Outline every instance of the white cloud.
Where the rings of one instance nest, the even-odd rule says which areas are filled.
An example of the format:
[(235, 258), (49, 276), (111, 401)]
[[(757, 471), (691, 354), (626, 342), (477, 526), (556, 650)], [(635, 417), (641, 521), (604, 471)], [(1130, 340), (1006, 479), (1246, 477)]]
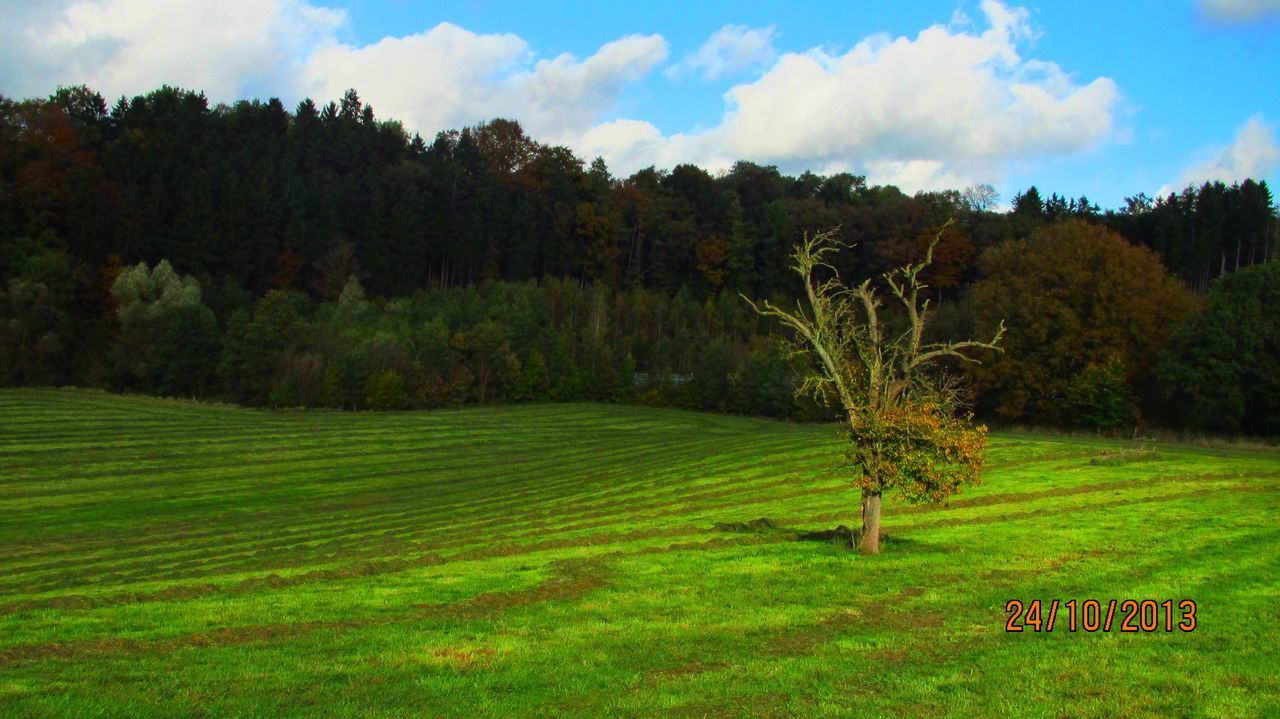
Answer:
[(605, 112), (612, 109), (625, 84), (641, 78), (667, 57), (668, 45), (660, 35), (631, 35), (605, 44), (592, 56), (580, 62), (566, 53), (553, 59), (539, 61), (534, 69), (514, 76), (508, 87), (507, 102), (517, 108), (517, 117), (525, 118), (531, 129), (558, 140), (585, 130)]
[(627, 119), (621, 119), (594, 126), (574, 139), (571, 146), (579, 155), (591, 158), (598, 156), (605, 157), (613, 174), (625, 176), (635, 171), (652, 165), (661, 168), (670, 168), (681, 163), (694, 163), (710, 171), (728, 170), (736, 159), (715, 152), (716, 144), (707, 133), (663, 135), (655, 125), (646, 121)]
[(666, 74), (672, 78), (688, 72), (698, 72), (704, 79), (714, 80), (735, 74), (747, 69), (765, 65), (773, 61), (777, 55), (772, 43), (776, 32), (776, 25), (760, 28), (751, 28), (741, 25), (725, 25), (710, 36), (696, 51), (668, 69)]
[(1280, 15), (1280, 0), (1199, 0), (1198, 5), (1202, 13), (1214, 21), (1231, 24), (1236, 23), (1248, 23), (1258, 21), (1270, 16)]
[(894, 185), (909, 192), (931, 189), (954, 189), (958, 190), (978, 183), (972, 176), (955, 172), (938, 160), (915, 159), (906, 161), (892, 160), (877, 160), (868, 162), (864, 171), (877, 184)]
[(345, 13), (294, 0), (228, 0), (182, 3), (159, 0), (78, 0), (49, 4), (5, 2), (0, 8), (9, 17), (0, 33), (0, 90), (15, 95), (46, 94), (59, 84), (87, 84), (109, 97), (147, 92), (165, 83), (204, 91), (217, 101), (239, 98), (249, 82), (258, 81), (273, 87), (289, 76), (303, 54), (333, 33), (345, 20)]
[(167, 0), (72, 0), (46, 5), (0, 0), (0, 7), (13, 20), (0, 29), (0, 92), (14, 96), (47, 94), (57, 85), (88, 84), (108, 98), (150, 91), (165, 83), (204, 91), (215, 101), (234, 100), (258, 88), (293, 101), (307, 94), (321, 102), (338, 97), (351, 86), (384, 118), (393, 118), (426, 135), (502, 116), (518, 119), (537, 140), (563, 143), (578, 138), (611, 109), (625, 85), (641, 77), (667, 57), (667, 43), (659, 35), (629, 36), (607, 43), (583, 61), (566, 54), (539, 60), (524, 40), (513, 34), (477, 34), (445, 22), (424, 32), (358, 46), (339, 43), (335, 34), (346, 21), (345, 14), (299, 0), (237, 0), (174, 2)]
[(1248, 178), (1265, 179), (1280, 169), (1280, 147), (1277, 143), (1275, 127), (1264, 121), (1261, 115), (1255, 115), (1247, 120), (1239, 129), (1233, 141), (1229, 146), (1211, 149), (1204, 153), (1205, 159), (1190, 166), (1180, 174), (1176, 186), (1165, 185), (1157, 192), (1157, 196), (1163, 196), (1190, 185), (1200, 185), (1207, 181), (1237, 182)]
[(398, 119), (410, 127), (444, 129), (461, 108), (485, 102), (499, 73), (510, 71), (528, 54), (527, 43), (513, 34), (477, 35), (446, 22), (424, 33), (401, 37), (386, 37), (375, 43), (361, 47), (333, 43), (315, 51), (307, 61), (300, 79), (301, 91), (321, 101), (339, 96), (349, 87), (356, 87), (363, 99), (376, 107), (380, 116)]
[(929, 27), (913, 38), (878, 35), (861, 41), (845, 54), (832, 54), (820, 49), (784, 54), (759, 79), (732, 87), (726, 94), (727, 109), (720, 125), (704, 132), (662, 138), (619, 125), (590, 135), (593, 146), (621, 173), (636, 169), (636, 158), (670, 156), (665, 144), (677, 145), (686, 154), (682, 159), (715, 168), (733, 157), (775, 164), (790, 170), (839, 166), (866, 172), (873, 181), (899, 183), (908, 191), (997, 181), (1011, 162), (1087, 150), (1112, 135), (1119, 90), (1110, 78), (1098, 78), (1082, 85), (1052, 62), (1022, 58), (1018, 47), (1035, 37), (1027, 11), (988, 0), (981, 5), (987, 28), (978, 34), (967, 22)]
[(642, 76), (666, 57), (667, 43), (659, 36), (629, 36), (603, 45), (595, 54), (581, 61), (567, 54), (533, 63), (533, 54), (524, 40), (512, 34), (477, 34), (445, 22), (428, 31), (400, 38), (388, 37), (360, 48), (336, 43), (317, 50), (304, 67), (302, 85), (306, 92), (318, 98), (336, 97), (349, 87), (357, 87), (363, 99), (375, 106), (379, 116), (399, 119), (408, 127), (428, 135), (500, 116), (517, 119), (535, 139), (557, 142), (578, 137), (612, 107), (625, 84)]

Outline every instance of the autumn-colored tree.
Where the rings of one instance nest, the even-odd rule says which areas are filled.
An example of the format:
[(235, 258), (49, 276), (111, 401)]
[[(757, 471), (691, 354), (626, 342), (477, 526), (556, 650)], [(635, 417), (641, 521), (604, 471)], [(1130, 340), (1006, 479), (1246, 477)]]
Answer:
[(276, 256), (276, 269), (268, 282), (270, 289), (288, 290), (296, 287), (301, 269), (301, 258), (293, 250), (283, 250)]
[[(852, 264), (846, 268), (860, 276), (873, 276), (906, 265), (923, 256), (933, 244), (932, 262), (921, 274), (921, 281), (928, 285), (939, 302), (943, 292), (959, 288), (971, 273), (974, 264), (975, 248), (964, 232), (953, 222), (931, 221), (921, 208), (902, 209), (877, 220), (888, 223), (878, 228), (874, 225), (861, 227), (859, 234), (872, 239), (880, 232), (890, 235), (885, 240), (871, 242), (871, 247), (865, 248), (866, 258), (860, 273)], [(839, 258), (849, 264), (852, 258)]]
[(731, 248), (729, 242), (720, 236), (712, 236), (701, 241), (695, 246), (696, 267), (711, 287), (718, 289), (725, 283), (725, 269), (730, 253)]
[(1005, 339), (1006, 353), (990, 363), (970, 368), (981, 406), (1005, 419), (1054, 423), (1098, 424), (1087, 418), (1099, 415), (1094, 410), (1080, 405), (1081, 386), (1089, 383), (1099, 367), (1122, 365), (1131, 392), (1140, 397), (1150, 394), (1150, 368), (1153, 360), (1164, 347), (1171, 328), (1195, 307), (1195, 300), (1167, 271), (1152, 251), (1132, 245), (1107, 228), (1073, 219), (1039, 229), (1026, 239), (1006, 242), (988, 249), (980, 261), (982, 278), (974, 289), (977, 331), (984, 334), (1006, 319), (1011, 328)]
[(971, 267), (975, 252), (973, 244), (965, 234), (954, 224), (948, 223), (937, 233), (928, 231), (918, 234), (914, 243), (917, 257), (925, 254), (929, 245), (937, 240), (932, 253), (932, 262), (922, 275), (922, 279), (932, 288), (939, 292), (960, 287)]
[(793, 269), (802, 278), (808, 307), (787, 311), (768, 301), (751, 305), (759, 314), (775, 317), (797, 333), (796, 349), (814, 358), (815, 370), (800, 387), (829, 404), (837, 404), (846, 416), (851, 444), (847, 455), (858, 474), (854, 484), (861, 492), (862, 529), (858, 545), (860, 552), (879, 553), (882, 493), (892, 490), (908, 502), (938, 501), (979, 480), (985, 444), (985, 426), (971, 426), (968, 416), (957, 417), (958, 397), (954, 384), (944, 375), (928, 371), (929, 365), (947, 357), (973, 362), (968, 350), (996, 349), (1005, 328), (998, 326), (991, 341), (923, 342), (930, 302), (919, 295), (926, 287), (921, 278), (943, 233), (939, 232), (927, 248), (923, 260), (884, 274), (881, 278), (904, 312), (904, 331), (896, 332), (880, 316), (881, 301), (870, 279), (852, 288), (844, 285), (826, 258), (842, 246), (831, 231), (807, 237), (795, 249)]
[(527, 136), (518, 122), (510, 119), (497, 118), (472, 127), (472, 134), (481, 155), (494, 173), (501, 177), (507, 178), (520, 171), (531, 162), (540, 150), (539, 144)]
[(616, 284), (620, 271), (619, 265), (621, 225), (620, 217), (614, 212), (606, 211), (592, 203), (583, 202), (578, 204), (576, 211), (575, 238), (585, 250), (584, 270), (588, 276)]

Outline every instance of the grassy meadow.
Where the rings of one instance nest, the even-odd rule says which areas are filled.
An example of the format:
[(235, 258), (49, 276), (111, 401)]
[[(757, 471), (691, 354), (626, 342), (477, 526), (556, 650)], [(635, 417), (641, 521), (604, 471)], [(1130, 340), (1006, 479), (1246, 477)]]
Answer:
[[(71, 390), (0, 391), (0, 717), (546, 717), (551, 716), (670, 717), (1257, 717), (1280, 716), (1280, 454), (1270, 450), (1228, 449), (1022, 433), (994, 434), (983, 484), (939, 507), (886, 502), (884, 554), (860, 557), (819, 534), (853, 520), (856, 497), (840, 464), (842, 441), (833, 427), (628, 406), (539, 405), (408, 413), (273, 412)], [(1195, 631), (1006, 633), (1006, 601), (1038, 599), (1193, 599), (1198, 606)]]

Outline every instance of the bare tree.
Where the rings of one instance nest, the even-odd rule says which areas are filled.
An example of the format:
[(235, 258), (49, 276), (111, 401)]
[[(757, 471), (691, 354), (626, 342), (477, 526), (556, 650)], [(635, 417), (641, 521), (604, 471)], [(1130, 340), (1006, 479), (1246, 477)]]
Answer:
[[(947, 357), (975, 363), (968, 350), (996, 350), (1004, 330), (1002, 323), (991, 341), (924, 342), (930, 302), (919, 295), (927, 286), (918, 277), (931, 263), (934, 248), (942, 235), (941, 229), (929, 245), (923, 260), (884, 274), (882, 280), (903, 309), (905, 330), (891, 330), (880, 317), (881, 302), (870, 280), (848, 288), (825, 258), (843, 246), (835, 238), (838, 229), (803, 238), (795, 250), (793, 268), (804, 282), (808, 308), (787, 311), (770, 302), (757, 303), (743, 296), (758, 314), (775, 317), (796, 332), (795, 350), (815, 357), (815, 371), (806, 378), (801, 389), (828, 403), (838, 403), (846, 415), (851, 443), (848, 455), (859, 474), (854, 486), (860, 488), (862, 529), (858, 543), (860, 552), (879, 553), (881, 501), (883, 492), (893, 490), (909, 501), (938, 501), (959, 491), (962, 485), (978, 482), (987, 428), (970, 424), (971, 416), (957, 416), (960, 402), (955, 384), (943, 373), (926, 371), (929, 365)], [(815, 271), (828, 276), (824, 279), (815, 278)]]
[(976, 213), (985, 212), (994, 208), (999, 199), (999, 194), (991, 184), (979, 184), (966, 187), (961, 194), (962, 202), (969, 210)]

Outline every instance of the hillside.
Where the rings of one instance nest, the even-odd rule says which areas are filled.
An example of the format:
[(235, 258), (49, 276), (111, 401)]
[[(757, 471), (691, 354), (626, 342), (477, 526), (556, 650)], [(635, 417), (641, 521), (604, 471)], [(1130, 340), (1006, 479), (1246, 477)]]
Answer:
[[(943, 506), (886, 505), (884, 555), (868, 558), (808, 535), (853, 522), (854, 494), (838, 467), (842, 441), (833, 427), (628, 406), (530, 405), (406, 413), (276, 412), (69, 390), (4, 390), (0, 392), (0, 716), (16, 716), (354, 716), (1189, 716), (1248, 717), (1280, 714), (1280, 527), (1280, 455), (1268, 452), (1027, 434), (994, 434), (984, 483)], [(1038, 599), (1194, 599), (1198, 621), (1194, 631), (1006, 633), (1006, 601)]]

